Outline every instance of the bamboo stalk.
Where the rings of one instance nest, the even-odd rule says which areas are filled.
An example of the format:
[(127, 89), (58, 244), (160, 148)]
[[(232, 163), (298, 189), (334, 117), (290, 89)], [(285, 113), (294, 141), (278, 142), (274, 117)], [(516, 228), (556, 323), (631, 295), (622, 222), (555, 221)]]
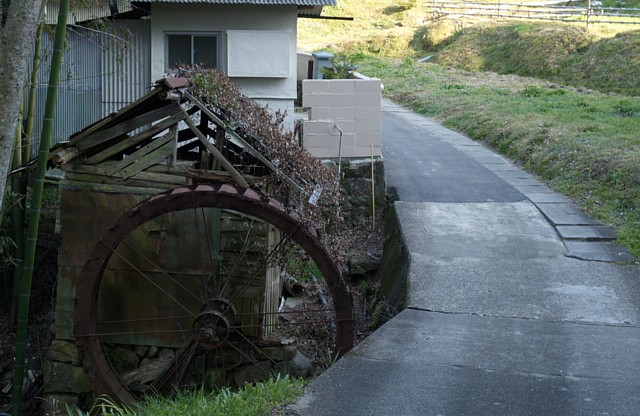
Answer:
[(16, 346), (12, 395), (13, 415), (19, 416), (21, 412), (21, 407), (26, 350), (29, 304), (39, 223), (40, 218), (45, 175), (56, 107), (58, 85), (66, 32), (66, 24), (70, 0), (60, 0), (58, 19), (56, 28), (53, 52), (47, 92), (47, 97), (37, 164), (34, 180), (25, 250), (23, 273), (20, 283), (16, 337)]

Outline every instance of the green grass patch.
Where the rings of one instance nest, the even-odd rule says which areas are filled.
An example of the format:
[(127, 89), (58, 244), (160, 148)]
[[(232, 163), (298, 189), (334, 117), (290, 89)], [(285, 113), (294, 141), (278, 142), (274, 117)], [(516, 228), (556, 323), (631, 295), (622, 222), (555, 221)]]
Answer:
[(116, 404), (104, 397), (99, 398), (91, 410), (87, 413), (77, 410), (68, 410), (69, 416), (102, 415), (139, 416), (252, 416), (269, 415), (274, 409), (293, 402), (302, 393), (303, 381), (286, 377), (278, 377), (268, 381), (245, 386), (237, 391), (225, 389), (213, 394), (207, 394), (202, 391), (182, 391), (177, 393), (175, 397), (170, 399), (160, 396), (150, 396), (136, 408), (130, 409)]
[(430, 64), (410, 64), (377, 57), (364, 59), (358, 63), (363, 73), (381, 78), (385, 86), (385, 95), (474, 139), (484, 142), (523, 165), (526, 169), (535, 173), (557, 190), (573, 198), (588, 212), (603, 222), (614, 226), (618, 232), (620, 242), (631, 249), (636, 256), (640, 254), (640, 138), (637, 133), (640, 129), (640, 101), (636, 98), (563, 88), (556, 85), (527, 78), (457, 70)]

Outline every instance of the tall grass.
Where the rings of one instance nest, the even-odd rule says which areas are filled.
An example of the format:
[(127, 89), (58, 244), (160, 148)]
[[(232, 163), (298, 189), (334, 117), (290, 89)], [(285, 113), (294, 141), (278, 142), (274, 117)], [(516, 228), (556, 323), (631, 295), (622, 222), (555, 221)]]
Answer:
[(201, 390), (195, 391), (183, 391), (177, 392), (175, 397), (149, 396), (135, 408), (128, 408), (115, 403), (107, 397), (98, 398), (91, 410), (86, 412), (68, 409), (69, 416), (86, 416), (90, 415), (107, 416), (248, 416), (269, 415), (276, 408), (293, 402), (302, 392), (303, 384), (302, 380), (279, 376), (270, 380), (246, 386), (236, 391), (224, 389), (212, 394), (205, 393)]

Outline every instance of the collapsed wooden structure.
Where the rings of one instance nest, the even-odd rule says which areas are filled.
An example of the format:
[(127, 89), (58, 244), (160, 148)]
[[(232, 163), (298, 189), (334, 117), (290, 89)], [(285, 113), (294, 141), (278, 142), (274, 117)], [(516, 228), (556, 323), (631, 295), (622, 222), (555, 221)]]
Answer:
[[(308, 229), (279, 202), (258, 191), (283, 181), (302, 190), (297, 181), (279, 172), (278, 163), (264, 156), (259, 139), (236, 127), (222, 109), (205, 104), (189, 92), (186, 78), (170, 78), (159, 81), (151, 92), (125, 108), (89, 126), (52, 150), (51, 162), (66, 172), (60, 187), (60, 224), (63, 236), (60, 249), (57, 312), (57, 339), (77, 340), (93, 370), (95, 391), (108, 394), (124, 402), (132, 402), (138, 393), (161, 390), (170, 384), (193, 383), (189, 375), (196, 360), (206, 361), (207, 373), (198, 376), (227, 385), (227, 369), (258, 364), (264, 360), (263, 343), (277, 329), (282, 289), (282, 253), (286, 244), (298, 244), (316, 263), (334, 300), (332, 309), (315, 312), (320, 316), (331, 315), (337, 326), (337, 349), (345, 353), (353, 343), (351, 301), (340, 272), (312, 230)], [(135, 347), (141, 362), (124, 365), (108, 356), (125, 354)], [(159, 348), (167, 352), (163, 357), (151, 354)], [(216, 353), (196, 359), (202, 350)]]

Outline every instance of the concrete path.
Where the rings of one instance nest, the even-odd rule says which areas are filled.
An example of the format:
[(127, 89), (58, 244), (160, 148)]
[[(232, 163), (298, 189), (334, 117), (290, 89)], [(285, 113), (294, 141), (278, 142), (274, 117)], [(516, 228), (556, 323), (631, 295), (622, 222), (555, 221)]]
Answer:
[(615, 232), (580, 213), (568, 200), (485, 147), (387, 101), (383, 106), (383, 147), (387, 185), (396, 198), (395, 206), (410, 257), (407, 308), (353, 349), (310, 385), (294, 410), (302, 416), (341, 415), (640, 415), (640, 273), (631, 253), (611, 243)]

